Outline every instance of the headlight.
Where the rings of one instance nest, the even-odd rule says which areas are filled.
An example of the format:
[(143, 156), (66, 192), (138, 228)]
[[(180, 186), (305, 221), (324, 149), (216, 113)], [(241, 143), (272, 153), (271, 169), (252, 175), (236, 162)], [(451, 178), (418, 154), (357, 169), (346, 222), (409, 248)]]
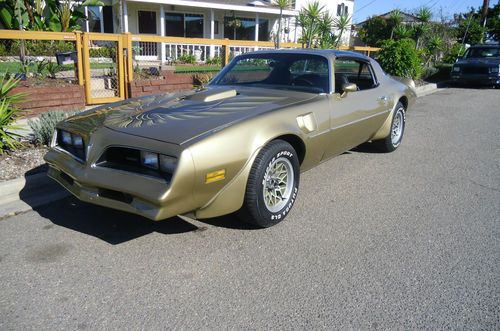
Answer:
[(158, 154), (150, 152), (145, 151), (141, 151), (141, 164), (146, 167), (157, 170), (159, 169)]
[(177, 159), (173, 157), (165, 155), (160, 155), (160, 169), (161, 171), (166, 173), (173, 174), (176, 168), (177, 164)]
[(58, 129), (56, 135), (56, 144), (61, 148), (67, 151), (81, 160), (85, 160), (85, 153), (83, 137), (80, 135), (63, 130)]
[(456, 66), (453, 66), (452, 71), (455, 72), (460, 72), (460, 67)]
[(72, 137), (73, 145), (77, 148), (83, 148), (83, 140), (81, 136), (77, 135), (72, 135)]

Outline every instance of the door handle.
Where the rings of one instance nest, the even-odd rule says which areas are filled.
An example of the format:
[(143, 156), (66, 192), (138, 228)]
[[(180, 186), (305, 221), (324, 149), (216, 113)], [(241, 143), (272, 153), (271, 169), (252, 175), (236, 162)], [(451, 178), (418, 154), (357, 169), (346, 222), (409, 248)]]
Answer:
[(380, 96), (378, 99), (378, 100), (386, 102), (387, 100), (388, 102), (388, 97), (386, 96)]

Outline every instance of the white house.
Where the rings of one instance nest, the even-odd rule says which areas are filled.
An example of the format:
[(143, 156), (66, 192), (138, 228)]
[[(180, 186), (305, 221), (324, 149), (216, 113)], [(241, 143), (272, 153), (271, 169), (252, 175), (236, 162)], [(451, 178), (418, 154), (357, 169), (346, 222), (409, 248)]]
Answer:
[[(107, 0), (104, 7), (89, 7), (85, 8), (88, 19), (83, 30), (97, 32), (130, 32), (134, 34), (150, 34), (162, 36), (169, 36), (195, 38), (265, 41), (274, 41), (278, 28), (279, 9), (272, 0), (122, 0), (120, 5), (119, 0)], [(289, 42), (296, 42), (300, 37), (300, 29), (296, 22), (296, 18), (301, 8), (305, 7), (310, 0), (291, 0), (292, 7), (283, 11), (282, 32), (282, 41)], [(354, 0), (319, 0), (325, 8), (335, 15), (347, 14), (352, 17)], [(172, 48), (168, 48), (162, 52), (157, 49), (158, 46), (144, 44), (140, 55), (153, 57), (159, 56), (163, 59), (171, 54)], [(206, 55), (216, 56), (218, 51), (213, 48), (203, 50)], [(347, 39), (350, 33), (346, 33)]]

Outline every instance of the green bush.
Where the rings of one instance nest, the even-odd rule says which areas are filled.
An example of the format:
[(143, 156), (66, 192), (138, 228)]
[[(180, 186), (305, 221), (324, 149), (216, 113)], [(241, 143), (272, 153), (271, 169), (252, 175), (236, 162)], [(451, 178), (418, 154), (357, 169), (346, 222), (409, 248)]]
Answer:
[(19, 130), (20, 128), (12, 124), (21, 112), (15, 105), (25, 97), (25, 93), (19, 93), (7, 95), (11, 90), (17, 86), (18, 82), (19, 81), (12, 78), (5, 80), (3, 77), (0, 81), (0, 154), (2, 154), (5, 149), (16, 149), (20, 144), (18, 140), (20, 135), (12, 132), (12, 130)]
[(37, 120), (28, 119), (28, 124), (33, 132), (34, 138), (35, 143), (48, 146), (51, 142), (53, 134), (58, 123), (74, 113), (66, 113), (59, 111), (51, 111), (46, 113), (42, 113)]
[[(74, 50), (75, 46), (74, 42), (61, 41), (43, 40), (26, 40), (25, 43), (25, 56), (54, 56), (58, 52), (63, 52), (70, 51)], [(21, 40), (3, 40), (0, 44), (0, 56), (20, 56), (20, 50)]]
[(192, 54), (185, 54), (178, 57), (177, 60), (178, 61), (182, 63), (190, 64), (194, 64), (196, 61), (196, 57)]
[(221, 57), (217, 56), (216, 56), (212, 58), (208, 58), (206, 61), (206, 64), (209, 65), (219, 65), (219, 67), (222, 63), (222, 61)]
[(110, 58), (114, 59), (116, 56), (116, 48), (112, 47), (101, 47), (97, 48), (93, 48), (89, 50), (90, 57), (97, 57)]
[(415, 46), (415, 42), (411, 39), (403, 39), (399, 40), (387, 40), (382, 43), (382, 48), (378, 56), (378, 61), (384, 70), (391, 75), (416, 79), (420, 78), (422, 71), (422, 67), (420, 55)]
[(451, 64), (456, 62), (456, 60), (464, 54), (466, 49), (462, 44), (459, 43), (455, 43), (451, 48), (444, 56), (443, 58), (443, 62)]

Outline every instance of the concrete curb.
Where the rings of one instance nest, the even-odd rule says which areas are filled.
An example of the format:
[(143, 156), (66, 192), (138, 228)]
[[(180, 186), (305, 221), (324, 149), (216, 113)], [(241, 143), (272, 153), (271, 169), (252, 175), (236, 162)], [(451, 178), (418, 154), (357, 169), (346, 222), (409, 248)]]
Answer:
[(35, 208), (61, 199), (69, 195), (69, 193), (54, 181), (52, 180), (44, 172), (37, 174), (18, 178), (0, 183), (0, 191), (2, 194), (0, 197), (0, 219), (13, 215), (29, 211)]
[[(45, 172), (2, 182), (0, 182), (0, 191), (2, 194), (0, 197), (0, 219), (17, 214), (26, 212), (38, 207), (61, 199), (71, 194), (54, 181), (49, 178)], [(438, 91), (437, 84), (427, 84), (416, 88), (417, 97), (421, 97)]]
[(437, 91), (438, 89), (437, 84), (435, 83), (431, 83), (417, 87), (416, 88), (417, 97), (420, 97), (431, 94)]

